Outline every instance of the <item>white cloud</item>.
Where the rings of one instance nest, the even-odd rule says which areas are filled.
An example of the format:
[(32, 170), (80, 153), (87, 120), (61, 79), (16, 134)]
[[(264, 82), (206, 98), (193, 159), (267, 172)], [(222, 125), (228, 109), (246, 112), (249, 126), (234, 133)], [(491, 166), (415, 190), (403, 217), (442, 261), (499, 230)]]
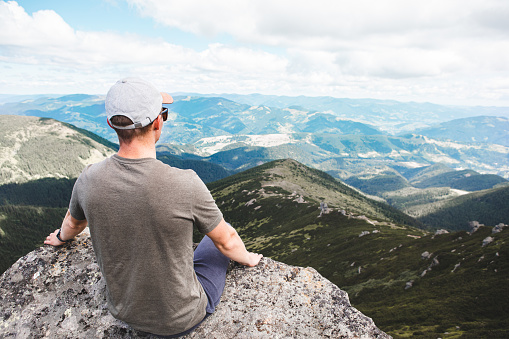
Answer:
[[(48, 89), (48, 85), (57, 85), (59, 81), (54, 82), (50, 80), (60, 74), (68, 73), (67, 82), (78, 72), (92, 74), (103, 73), (100, 78), (104, 78), (108, 85), (119, 76), (136, 75), (160, 79), (160, 82), (180, 86), (178, 79), (196, 76), (207, 81), (208, 86), (216, 79), (221, 79), (222, 83), (229, 83), (231, 88), (235, 88), (234, 82), (243, 80), (250, 77), (269, 77), (272, 72), (282, 73), (286, 65), (284, 58), (263, 51), (239, 47), (230, 47), (219, 44), (211, 44), (206, 50), (198, 51), (169, 43), (159, 39), (153, 39), (132, 34), (119, 34), (103, 32), (75, 31), (54, 11), (48, 10), (35, 12), (32, 16), (28, 15), (22, 7), (15, 2), (0, 2), (0, 33), (0, 47), (2, 51), (0, 61), (10, 65), (4, 72), (4, 79), (0, 80), (7, 88), (7, 82), (23, 82), (25, 87), (39, 83), (44, 76), (49, 76), (39, 88)], [(25, 71), (23, 75), (13, 73), (12, 64), (17, 65), (25, 65)], [(26, 65), (33, 65), (39, 67), (29, 67), (29, 72)], [(188, 89), (194, 87), (190, 81)], [(86, 80), (86, 84), (90, 86), (90, 80)]]
[[(172, 91), (221, 92), (324, 95), (444, 102), (494, 102), (502, 100), (509, 105), (509, 49), (509, 3), (504, 0), (431, 0), (424, 2), (404, 0), (371, 1), (305, 0), (216, 0), (177, 1), (173, 0), (125, 0), (144, 17), (155, 19), (159, 26), (174, 28), (202, 36), (212, 42), (206, 47), (198, 50), (174, 43), (170, 37), (146, 37), (132, 32), (118, 33), (75, 29), (52, 10), (37, 11), (30, 15), (22, 8), (22, 3), (0, 1), (0, 91), (53, 92), (67, 90), (104, 93), (114, 81), (123, 76), (144, 76)], [(213, 42), (225, 36), (233, 38), (222, 43)]]
[[(487, 0), (467, 1), (455, 0), (443, 1), (433, 0), (422, 2), (403, 0), (377, 1), (362, 0), (356, 1), (316, 0), (312, 2), (299, 0), (279, 0), (195, 1), (185, 2), (174, 0), (126, 0), (146, 16), (153, 17), (159, 23), (209, 37), (221, 34), (229, 34), (241, 43), (255, 43), (261, 45), (271, 45), (298, 50), (335, 52), (343, 73), (351, 72), (355, 75), (361, 73), (388, 78), (432, 76), (449, 72), (471, 71), (470, 67), (478, 64), (478, 58), (484, 58), (488, 64), (492, 58), (502, 58), (491, 53), (492, 49), (499, 48), (501, 36), (507, 39), (509, 28), (505, 14), (509, 13), (509, 4), (501, 0)], [(497, 67), (506, 67), (507, 62), (496, 62)]]

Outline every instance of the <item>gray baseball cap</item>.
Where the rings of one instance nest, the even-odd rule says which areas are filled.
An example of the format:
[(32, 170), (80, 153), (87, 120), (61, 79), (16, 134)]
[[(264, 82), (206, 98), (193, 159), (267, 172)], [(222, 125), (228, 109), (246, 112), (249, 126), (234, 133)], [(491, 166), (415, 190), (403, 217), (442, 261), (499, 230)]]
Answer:
[[(105, 106), (109, 125), (116, 129), (129, 129), (142, 128), (148, 125), (157, 118), (160, 113), (162, 108), (162, 104), (169, 104), (173, 103), (173, 98), (168, 94), (163, 92), (159, 92), (152, 84), (142, 79), (136, 78), (125, 78), (116, 82), (110, 89), (107, 94), (105, 101)], [(111, 123), (111, 118), (118, 115), (125, 116), (133, 121), (133, 125), (123, 126), (116, 126)]]

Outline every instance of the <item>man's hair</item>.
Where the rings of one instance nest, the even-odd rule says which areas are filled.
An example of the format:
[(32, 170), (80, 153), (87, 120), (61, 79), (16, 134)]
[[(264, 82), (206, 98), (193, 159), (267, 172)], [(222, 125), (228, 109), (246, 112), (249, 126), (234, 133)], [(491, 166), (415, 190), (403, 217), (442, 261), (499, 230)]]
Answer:
[[(116, 129), (113, 127), (119, 138), (124, 142), (128, 143), (134, 139), (134, 138), (144, 136), (149, 132), (151, 128), (153, 122), (148, 125), (142, 128), (130, 129)], [(116, 125), (122, 127), (127, 126), (133, 124), (133, 121), (127, 117), (121, 115), (112, 116), (110, 120), (113, 125)]]

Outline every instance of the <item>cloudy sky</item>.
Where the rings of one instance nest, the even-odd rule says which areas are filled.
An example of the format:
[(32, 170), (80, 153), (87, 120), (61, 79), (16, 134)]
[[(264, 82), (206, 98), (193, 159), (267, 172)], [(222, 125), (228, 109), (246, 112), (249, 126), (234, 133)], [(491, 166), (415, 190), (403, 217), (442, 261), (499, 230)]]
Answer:
[(177, 92), (299, 95), (389, 99), (447, 104), (509, 106), (509, 0), (383, 0), (359, 0), (353, 1), (331, 0), (96, 0), (22, 0), (16, 1), (0, 1), (0, 94), (90, 93), (103, 95), (115, 81), (126, 76), (139, 76), (150, 80), (160, 89), (173, 93)]

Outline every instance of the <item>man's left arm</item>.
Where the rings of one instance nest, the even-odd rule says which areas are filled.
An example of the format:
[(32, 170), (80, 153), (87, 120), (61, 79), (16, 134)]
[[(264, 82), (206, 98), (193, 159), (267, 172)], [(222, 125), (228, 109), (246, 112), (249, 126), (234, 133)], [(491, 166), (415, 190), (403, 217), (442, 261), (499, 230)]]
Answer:
[[(72, 239), (84, 230), (88, 224), (86, 219), (82, 220), (74, 219), (68, 210), (62, 224), (61, 228), (56, 230), (48, 236), (44, 242), (44, 244), (55, 246), (60, 246), (64, 244), (66, 240)], [(60, 232), (60, 239), (65, 241), (60, 241), (57, 237), (58, 232)]]

